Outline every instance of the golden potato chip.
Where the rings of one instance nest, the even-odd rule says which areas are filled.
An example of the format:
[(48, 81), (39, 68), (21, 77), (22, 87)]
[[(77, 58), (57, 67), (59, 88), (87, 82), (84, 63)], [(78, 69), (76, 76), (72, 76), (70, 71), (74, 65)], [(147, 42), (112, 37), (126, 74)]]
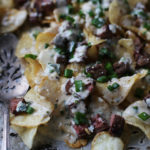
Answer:
[(87, 140), (85, 139), (80, 139), (78, 140), (74, 143), (70, 143), (69, 141), (65, 141), (68, 146), (72, 148), (79, 148), (84, 146), (87, 145)]
[(37, 132), (38, 127), (29, 128), (21, 127), (13, 125), (14, 126), (11, 126), (19, 135), (25, 144), (25, 146), (26, 144), (28, 148), (31, 149), (33, 145), (34, 139)]
[[(109, 103), (113, 105), (117, 105), (123, 102), (124, 100), (127, 96), (135, 82), (140, 79), (144, 77), (147, 73), (147, 71), (146, 70), (142, 70), (141, 72), (136, 74), (132, 76), (123, 77), (119, 79), (114, 78), (110, 81), (107, 83), (96, 83), (97, 93), (98, 91), (99, 96), (101, 96)], [(115, 83), (119, 84), (119, 87), (115, 89), (112, 91), (108, 89), (108, 86), (112, 86)]]
[(36, 127), (42, 124), (43, 124), (47, 123), (50, 119), (50, 114), (52, 113), (53, 109), (54, 109), (52, 104), (49, 100), (44, 98), (44, 97), (39, 95), (38, 93), (33, 90), (35, 89), (31, 89), (25, 96), (24, 98), (26, 102), (31, 102), (31, 107), (35, 108), (34, 109), (34, 112), (31, 114), (21, 114), (16, 116), (12, 115), (11, 114), (10, 120), (11, 124), (16, 126), (25, 127)]
[(45, 47), (45, 43), (46, 44), (50, 45), (50, 43), (53, 39), (55, 37), (56, 33), (44, 32), (41, 33), (37, 36), (35, 48), (38, 52), (40, 52), (45, 49), (46, 49)]
[(123, 4), (123, 1), (115, 0), (113, 0), (109, 7), (109, 20), (111, 24), (121, 25), (120, 24), (120, 20), (125, 13), (126, 12), (125, 8)]
[(135, 102), (128, 107), (126, 109), (123, 113), (123, 116), (126, 122), (129, 124), (139, 128), (146, 134), (146, 135), (150, 140), (150, 119), (145, 117), (150, 115), (150, 111), (148, 107), (147, 108), (147, 104), (143, 101), (137, 101)]
[(73, 71), (73, 75), (76, 76), (80, 73), (83, 73), (84, 72), (84, 68), (85, 68), (84, 64), (70, 63), (72, 64), (68, 64), (66, 68), (67, 69), (71, 69)]
[(100, 39), (94, 35), (93, 34), (91, 31), (87, 31), (87, 29), (86, 29), (83, 31), (88, 42), (92, 45), (97, 45), (102, 43), (106, 41), (107, 40), (101, 39)]
[(45, 77), (43, 81), (40, 83), (42, 84), (36, 85), (35, 90), (41, 94), (39, 95), (41, 95), (50, 99), (51, 102), (53, 103), (58, 99), (61, 94), (60, 87), (61, 89), (60, 85), (60, 81), (58, 80), (51, 80), (47, 77)]
[(101, 132), (97, 134), (94, 138), (92, 142), (92, 146), (91, 150), (122, 150), (124, 149), (124, 145), (121, 139), (120, 138), (111, 136), (108, 132)]
[(34, 84), (40, 84), (45, 77), (42, 76), (43, 72), (41, 65), (38, 63), (39, 62), (30, 58), (26, 58), (26, 64), (25, 71), (25, 75), (28, 81), (30, 86), (33, 87), (36, 85)]
[(0, 6), (2, 6), (6, 8), (13, 8), (14, 6), (14, 0), (0, 0)]
[(27, 11), (25, 10), (9, 9), (8, 9), (3, 17), (2, 17), (0, 25), (0, 33), (3, 33), (12, 32), (16, 30), (21, 26), (22, 26), (25, 21), (27, 17)]

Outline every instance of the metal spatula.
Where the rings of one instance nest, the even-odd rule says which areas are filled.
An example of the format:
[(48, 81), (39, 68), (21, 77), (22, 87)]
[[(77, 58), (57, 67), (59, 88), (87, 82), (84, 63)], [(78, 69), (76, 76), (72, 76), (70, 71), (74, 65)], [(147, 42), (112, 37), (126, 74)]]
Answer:
[(18, 41), (15, 35), (11, 34), (5, 34), (0, 36), (0, 101), (3, 105), (4, 107), (4, 118), (3, 137), (2, 146), (1, 150), (10, 150), (9, 143), (9, 105), (10, 101), (12, 98), (21, 96), (25, 94), (29, 87), (29, 86), (26, 79), (23, 75), (23, 71), (21, 67), (20, 62), (14, 54), (17, 42)]

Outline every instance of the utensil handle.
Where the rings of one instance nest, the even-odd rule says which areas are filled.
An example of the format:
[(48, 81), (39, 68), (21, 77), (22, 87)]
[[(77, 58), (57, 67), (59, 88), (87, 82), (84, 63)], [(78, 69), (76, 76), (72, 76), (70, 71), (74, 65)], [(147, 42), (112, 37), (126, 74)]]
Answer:
[(3, 123), (4, 121), (3, 130), (3, 134), (2, 145), (1, 150), (10, 150), (9, 143), (9, 128), (10, 130), (9, 123), (9, 106), (5, 106), (4, 109), (4, 115), (3, 119), (4, 117)]

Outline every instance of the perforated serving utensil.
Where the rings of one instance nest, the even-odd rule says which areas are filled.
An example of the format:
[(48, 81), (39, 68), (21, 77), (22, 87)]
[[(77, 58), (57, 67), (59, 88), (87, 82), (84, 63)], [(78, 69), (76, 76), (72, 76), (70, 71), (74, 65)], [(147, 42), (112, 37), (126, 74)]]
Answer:
[(0, 36), (0, 101), (3, 105), (4, 111), (4, 117), (3, 136), (2, 146), (1, 150), (10, 150), (9, 143), (9, 105), (10, 101), (12, 98), (22, 96), (26, 92), (29, 87), (29, 86), (26, 79), (23, 75), (23, 71), (21, 67), (20, 62), (14, 54), (17, 42), (18, 41), (15, 35), (13, 34), (4, 34)]

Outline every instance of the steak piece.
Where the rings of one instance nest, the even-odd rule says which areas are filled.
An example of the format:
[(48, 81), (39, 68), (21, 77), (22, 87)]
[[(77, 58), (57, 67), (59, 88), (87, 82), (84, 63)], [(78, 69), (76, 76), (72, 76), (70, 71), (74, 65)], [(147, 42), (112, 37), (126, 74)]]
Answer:
[(124, 75), (126, 73), (130, 71), (130, 68), (129, 63), (126, 64), (122, 62), (121, 63), (119, 62), (115, 62), (113, 65), (114, 70), (117, 74), (119, 77)]
[(105, 69), (103, 64), (97, 64), (90, 66), (86, 68), (86, 72), (92, 75), (93, 78), (96, 79), (101, 76), (106, 75), (107, 71), (106, 73), (106, 69)]
[(114, 114), (111, 115), (110, 124), (110, 129), (109, 130), (110, 134), (112, 134), (114, 136), (121, 136), (122, 133), (124, 128), (125, 122), (124, 118), (121, 117), (121, 116)]
[(22, 98), (15, 98), (11, 100), (10, 103), (10, 109), (11, 113), (17, 115), (18, 113), (16, 110), (17, 106), (20, 101), (24, 101), (24, 99)]
[(100, 37), (102, 39), (108, 39), (112, 38), (113, 34), (109, 28), (109, 26), (108, 25), (104, 25), (103, 27), (98, 30), (100, 30), (99, 33), (96, 33), (96, 36)]
[(73, 126), (77, 134), (79, 139), (86, 138), (87, 138), (88, 134), (86, 133), (85, 129), (89, 127), (86, 125), (75, 125)]
[(94, 133), (99, 133), (97, 132), (105, 131), (109, 129), (109, 125), (107, 123), (105, 119), (104, 121), (103, 117), (102, 119), (98, 113), (96, 116), (91, 119), (92, 123), (92, 124), (94, 127)]
[(54, 2), (51, 0), (36, 0), (35, 3), (35, 8), (39, 11), (37, 12), (41, 12), (45, 15), (49, 15), (53, 10), (55, 6)]
[(150, 68), (150, 58), (149, 54), (144, 53), (146, 54), (136, 53), (135, 51), (134, 59), (135, 57), (136, 64), (138, 68), (141, 67), (146, 67)]

